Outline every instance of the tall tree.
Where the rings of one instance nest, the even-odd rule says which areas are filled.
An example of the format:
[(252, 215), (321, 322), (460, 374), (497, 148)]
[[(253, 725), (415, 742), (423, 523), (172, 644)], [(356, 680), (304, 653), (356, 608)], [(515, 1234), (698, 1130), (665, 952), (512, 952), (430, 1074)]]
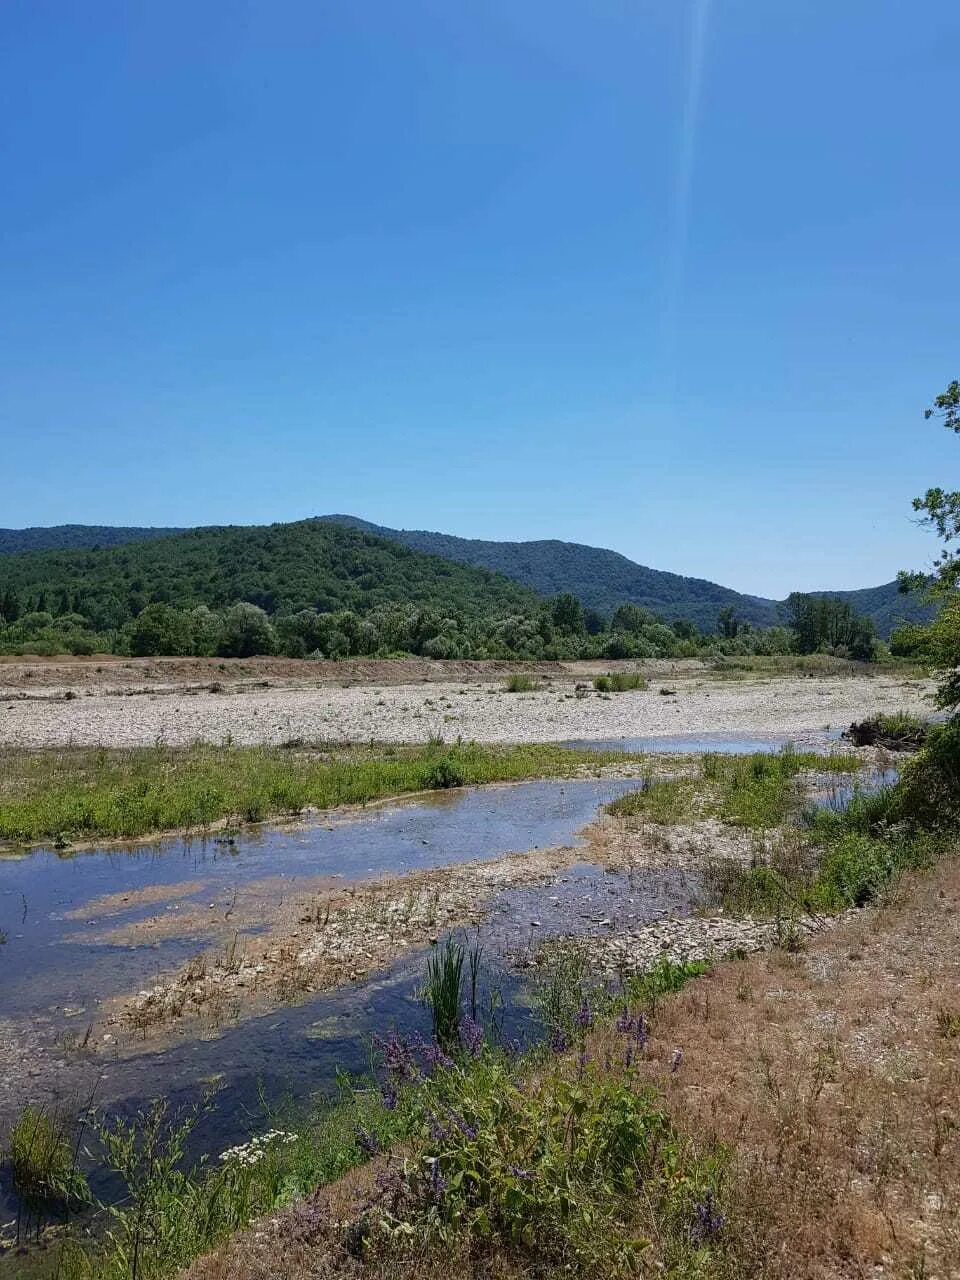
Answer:
[[(913, 501), (913, 509), (922, 513), (921, 522), (934, 529), (944, 546), (933, 565), (933, 576), (922, 573), (904, 571), (898, 576), (903, 591), (926, 588), (930, 598), (943, 602), (938, 616), (923, 633), (924, 641), (921, 647), (944, 673), (938, 693), (939, 705), (953, 709), (960, 705), (960, 560), (956, 545), (960, 532), (960, 492), (934, 487)], [(960, 381), (954, 379), (925, 411), (925, 419), (938, 418), (947, 429), (960, 435)]]

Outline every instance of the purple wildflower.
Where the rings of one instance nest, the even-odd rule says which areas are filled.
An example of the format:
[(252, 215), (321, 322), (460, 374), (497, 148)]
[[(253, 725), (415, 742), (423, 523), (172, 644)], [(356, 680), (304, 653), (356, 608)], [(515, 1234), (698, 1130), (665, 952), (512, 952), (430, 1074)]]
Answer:
[(532, 1173), (528, 1170), (516, 1165), (511, 1166), (511, 1171), (514, 1176), (519, 1179), (529, 1179), (533, 1177)]
[(381, 1095), (383, 1103), (386, 1109), (390, 1111), (395, 1110), (398, 1102), (398, 1093), (396, 1088), (392, 1081), (388, 1080), (381, 1085)]
[(682, 1064), (683, 1058), (683, 1054), (681, 1048), (676, 1048), (671, 1056), (670, 1067), (671, 1074), (675, 1074), (679, 1069)]
[(552, 1033), (549, 1047), (554, 1054), (562, 1054), (567, 1048), (567, 1039), (561, 1029), (555, 1028)]
[(430, 1192), (431, 1196), (434, 1200), (439, 1201), (447, 1189), (448, 1183), (441, 1172), (439, 1159), (434, 1159), (432, 1163), (430, 1183)]
[(469, 1055), (475, 1058), (479, 1056), (483, 1046), (484, 1034), (482, 1025), (467, 1015), (460, 1020), (459, 1029), (462, 1043)]
[(453, 1111), (448, 1112), (451, 1123), (469, 1140), (475, 1140), (478, 1135), (478, 1128), (468, 1123), (460, 1113)]
[(634, 1048), (633, 1044), (628, 1044), (625, 1053), (625, 1066), (627, 1069), (631, 1068), (633, 1062)]
[(695, 1217), (691, 1232), (693, 1238), (696, 1243), (702, 1243), (717, 1239), (722, 1231), (725, 1223), (725, 1216), (719, 1212), (712, 1190), (707, 1190), (703, 1200), (695, 1203), (694, 1208)]
[(444, 1143), (449, 1136), (450, 1132), (448, 1127), (441, 1124), (437, 1117), (432, 1112), (428, 1112), (427, 1116), (429, 1133), (432, 1141), (439, 1144)]
[(585, 1050), (581, 1050), (578, 1056), (577, 1065), (578, 1063), (578, 1076), (582, 1076), (586, 1066), (589, 1061), (589, 1058)]
[(416, 1078), (419, 1073), (414, 1057), (412, 1045), (394, 1029), (389, 1034), (386, 1039), (376, 1038), (375, 1042), (382, 1053), (386, 1070), (397, 1080)]
[(380, 1151), (380, 1144), (376, 1135), (358, 1123), (355, 1128), (355, 1134), (358, 1145), (363, 1153), (369, 1156), (374, 1156)]
[(584, 1031), (589, 1029), (593, 1023), (593, 1016), (586, 997), (584, 997), (580, 1007), (575, 1016), (574, 1021), (577, 1028)]
[(418, 1043), (422, 1052), (427, 1075), (437, 1068), (448, 1069), (454, 1065), (454, 1061), (444, 1050), (436, 1040), (426, 1041), (421, 1038)]
[(634, 1021), (630, 1015), (628, 1010), (625, 1006), (617, 1018), (615, 1025), (616, 1031), (621, 1034), (630, 1034), (634, 1029)]
[(636, 1027), (636, 1040), (638, 1047), (642, 1050), (646, 1044), (649, 1037), (649, 1029), (647, 1021), (642, 1011), (638, 1017)]

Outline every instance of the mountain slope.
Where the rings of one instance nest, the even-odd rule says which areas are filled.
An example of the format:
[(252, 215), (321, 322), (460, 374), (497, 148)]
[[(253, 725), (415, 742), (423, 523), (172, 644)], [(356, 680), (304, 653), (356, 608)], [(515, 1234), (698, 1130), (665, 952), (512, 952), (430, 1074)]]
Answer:
[(418, 552), (357, 530), (310, 520), (269, 526), (212, 526), (97, 550), (41, 551), (0, 558), (0, 595), (9, 588), (22, 599), (43, 593), (51, 604), (67, 592), (71, 599), (101, 601), (110, 598), (132, 613), (154, 599), (184, 607), (204, 605), (218, 609), (243, 599), (260, 605), (271, 613), (281, 608), (352, 609), (362, 614), (380, 605), (403, 600), (482, 616), (530, 609), (538, 599), (528, 588), (487, 571)]
[[(238, 598), (265, 601), (268, 607), (292, 602), (314, 604), (326, 598), (329, 607), (372, 608), (365, 602), (404, 598), (431, 603), (431, 592), (452, 603), (462, 589), (468, 599), (476, 588), (447, 581), (441, 592), (436, 567), (419, 582), (416, 571), (398, 574), (396, 562), (380, 561), (348, 581), (334, 577), (325, 583), (322, 563), (312, 571), (284, 534), (271, 533), (272, 552), (259, 556), (251, 579), (242, 567), (246, 553), (238, 550), (245, 536), (262, 537), (265, 527), (203, 527), (194, 530), (99, 526), (65, 525), (50, 528), (0, 529), (0, 588), (18, 585), (35, 594), (42, 589), (99, 596), (106, 592), (104, 570), (83, 568), (85, 561), (45, 561), (43, 567), (26, 565), (14, 570), (4, 557), (53, 549), (118, 548), (172, 538), (192, 562), (205, 562), (205, 584), (178, 573), (162, 552), (149, 555), (131, 550), (109, 595), (125, 591), (146, 600), (159, 591), (176, 602), (185, 581), (184, 603), (227, 603)], [(555, 540), (512, 542), (466, 539), (440, 533), (389, 529), (349, 515), (335, 515), (268, 528), (274, 531), (336, 526), (367, 534), (408, 550), (502, 576), (544, 596), (571, 591), (587, 606), (608, 615), (621, 603), (634, 603), (669, 619), (686, 618), (705, 631), (714, 631), (720, 610), (730, 606), (739, 617), (757, 626), (773, 625), (784, 620), (783, 602), (743, 594), (712, 582), (644, 567), (611, 550)], [(902, 596), (893, 582), (872, 588), (824, 593), (847, 600), (855, 610), (872, 618), (882, 638), (903, 621), (925, 621), (934, 611), (913, 597)], [(505, 583), (491, 597), (490, 611), (527, 607), (531, 595), (504, 595)], [(227, 536), (231, 549), (214, 552), (205, 536)], [(282, 569), (267, 563), (272, 553), (283, 561)], [(375, 584), (378, 572), (385, 576), (381, 588)]]
[[(743, 594), (717, 584), (642, 566), (611, 550), (560, 541), (503, 542), (467, 539), (441, 533), (389, 529), (348, 515), (332, 515), (319, 518), (390, 538), (411, 548), (499, 572), (547, 596), (569, 590), (587, 606), (607, 615), (625, 601), (646, 608), (670, 620), (684, 618), (706, 631), (714, 631), (720, 610), (732, 607), (738, 617), (762, 628), (786, 621), (784, 602)], [(932, 615), (930, 608), (900, 594), (895, 581), (882, 586), (855, 591), (819, 592), (848, 600), (852, 607), (872, 618), (883, 638), (902, 621), (920, 621)]]
[(131, 542), (165, 537), (184, 531), (178, 528), (126, 527), (81, 525), (67, 525), (18, 529), (0, 528), (0, 555), (13, 554), (56, 549), (86, 549), (119, 545)]

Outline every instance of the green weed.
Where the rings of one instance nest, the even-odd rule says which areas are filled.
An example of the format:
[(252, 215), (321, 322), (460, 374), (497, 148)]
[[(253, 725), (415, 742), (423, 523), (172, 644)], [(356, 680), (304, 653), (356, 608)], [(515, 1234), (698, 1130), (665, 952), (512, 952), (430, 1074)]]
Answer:
[(551, 776), (572, 776), (587, 768), (639, 757), (610, 752), (578, 752), (547, 744), (506, 747), (456, 744), (411, 748), (286, 750), (282, 748), (199, 745), (185, 748), (156, 747), (131, 750), (78, 750), (0, 753), (0, 840), (19, 842), (137, 837), (166, 830), (199, 830), (223, 819), (261, 821), (273, 815), (294, 815), (308, 806), (324, 809), (428, 789)]
[(24, 1205), (34, 1211), (88, 1199), (87, 1181), (77, 1166), (76, 1150), (59, 1118), (43, 1109), (28, 1105), (21, 1112), (13, 1126), (10, 1135), (9, 1160), (13, 1190)]
[(424, 996), (432, 1011), (434, 1037), (438, 1044), (447, 1049), (459, 1045), (459, 1027), (463, 994), (465, 946), (450, 935), (441, 946), (435, 947), (427, 962), (427, 973)]
[(647, 779), (640, 788), (626, 793), (606, 806), (606, 812), (615, 817), (626, 818), (638, 817), (657, 824), (668, 825), (679, 823), (692, 814), (696, 790), (694, 780), (685, 778)]
[(644, 676), (638, 672), (631, 673), (611, 673), (594, 677), (593, 686), (597, 692), (615, 693), (638, 690), (644, 690), (648, 688), (648, 683)]
[(537, 682), (531, 676), (521, 673), (515, 673), (510, 675), (504, 687), (505, 691), (512, 693), (532, 692), (538, 687)]

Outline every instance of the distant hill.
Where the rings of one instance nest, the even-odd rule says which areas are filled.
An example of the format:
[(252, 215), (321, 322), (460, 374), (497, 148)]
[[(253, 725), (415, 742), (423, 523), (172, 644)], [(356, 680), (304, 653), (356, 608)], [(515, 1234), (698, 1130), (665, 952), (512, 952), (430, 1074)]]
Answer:
[[(440, 533), (389, 529), (348, 515), (329, 515), (320, 519), (388, 537), (414, 549), (501, 573), (545, 595), (568, 591), (578, 596), (585, 605), (607, 615), (625, 601), (649, 609), (669, 620), (688, 619), (705, 631), (714, 631), (721, 608), (732, 607), (740, 618), (762, 628), (785, 621), (784, 602), (743, 594), (706, 580), (687, 577), (642, 566), (614, 551), (555, 540), (513, 542), (466, 539)], [(896, 581), (870, 589), (815, 593), (845, 598), (854, 609), (871, 617), (884, 639), (901, 622), (928, 619), (933, 610), (899, 593)]]
[(109, 547), (136, 541), (167, 537), (184, 531), (177, 528), (125, 527), (68, 524), (59, 526), (18, 529), (0, 529), (0, 555), (15, 554), (36, 551)]
[(0, 595), (9, 588), (22, 599), (44, 594), (52, 604), (66, 592), (71, 599), (101, 601), (111, 597), (132, 613), (152, 601), (165, 601), (187, 608), (205, 604), (215, 610), (245, 599), (268, 610), (311, 608), (324, 612), (350, 608), (361, 614), (379, 605), (400, 601), (456, 609), (475, 616), (529, 611), (538, 599), (527, 587), (488, 571), (410, 550), (397, 542), (331, 523), (308, 520), (267, 526), (209, 526), (97, 549), (46, 550), (0, 558)]
[[(462, 601), (468, 612), (529, 608), (533, 591), (546, 597), (570, 591), (586, 605), (608, 616), (620, 603), (635, 603), (667, 619), (688, 619), (705, 631), (714, 631), (720, 610), (731, 606), (739, 617), (761, 628), (784, 621), (783, 602), (740, 593), (712, 582), (644, 567), (611, 550), (556, 540), (518, 542), (466, 539), (435, 532), (391, 529), (348, 515), (332, 515), (288, 524), (181, 529), (71, 525), (0, 531), (0, 557), (44, 553), (35, 563), (28, 555), (16, 568), (0, 559), (0, 585), (38, 591), (98, 594), (128, 592), (148, 600), (158, 593), (177, 603), (208, 603), (213, 608), (240, 598), (264, 602), (269, 610), (291, 602), (331, 609), (350, 607), (362, 611), (376, 603), (405, 598), (419, 602)], [(838, 596), (871, 618), (884, 639), (902, 621), (922, 621), (933, 615), (930, 607), (899, 593), (895, 581), (874, 588), (821, 593)], [(334, 527), (366, 535), (394, 549), (391, 554), (354, 542), (355, 570), (344, 569), (343, 546), (336, 538), (324, 542), (319, 533)], [(458, 576), (421, 560), (398, 561), (394, 552), (398, 544), (410, 552), (486, 572), (486, 577)], [(70, 558), (90, 548), (113, 559)], [(503, 575), (496, 586), (489, 575)]]

